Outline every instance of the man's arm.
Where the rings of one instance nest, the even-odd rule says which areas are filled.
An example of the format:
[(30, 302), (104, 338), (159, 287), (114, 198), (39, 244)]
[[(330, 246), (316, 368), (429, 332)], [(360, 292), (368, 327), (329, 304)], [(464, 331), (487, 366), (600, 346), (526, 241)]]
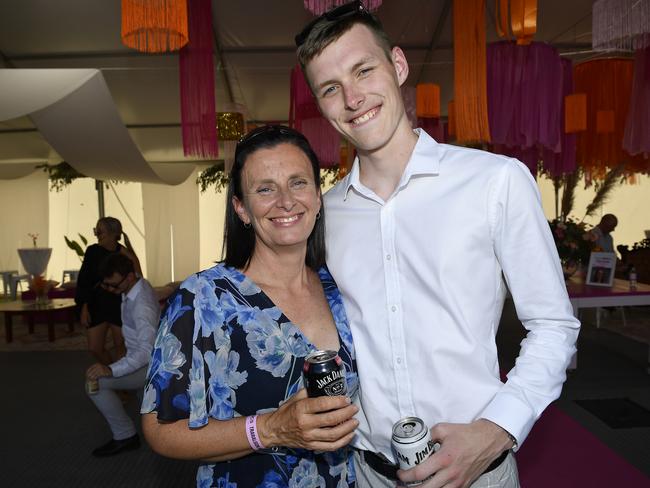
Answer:
[(423, 479), (435, 473), (434, 477), (422, 486), (426, 488), (469, 486), (504, 450), (514, 447), (512, 438), (521, 445), (538, 417), (551, 401), (558, 397), (566, 377), (565, 371), (574, 352), (580, 323), (573, 316), (556, 250), (547, 221), (542, 211), (538, 189), (528, 169), (520, 163), (511, 159), (503, 168), (502, 173), (491, 189), (488, 205), (495, 255), (502, 269), (513, 298), (519, 318), (528, 332), (524, 340), (514, 368), (509, 372), (507, 381), (475, 421), (469, 424), (438, 424), (432, 428), (432, 436), (442, 447), (424, 463), (412, 470), (400, 472), (400, 478), (404, 481)]

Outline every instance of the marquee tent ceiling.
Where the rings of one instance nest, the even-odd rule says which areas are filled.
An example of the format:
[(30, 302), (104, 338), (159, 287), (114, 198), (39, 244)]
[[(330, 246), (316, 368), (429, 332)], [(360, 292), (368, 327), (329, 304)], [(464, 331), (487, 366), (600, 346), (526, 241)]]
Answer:
[[(101, 71), (123, 121), (145, 160), (151, 163), (188, 162), (183, 156), (180, 124), (178, 55), (145, 55), (125, 47), (120, 40), (120, 2), (77, 0), (0, 0), (0, 69), (41, 68), (95, 68)], [(246, 105), (250, 121), (287, 121), (289, 105), (289, 74), (295, 62), (293, 36), (312, 16), (303, 6), (303, 0), (212, 0), (215, 55), (217, 111), (222, 110), (229, 101)], [(407, 83), (431, 82), (440, 83), (443, 108), (453, 95), (453, 61), (452, 0), (385, 0), (377, 13), (389, 34), (405, 51), (412, 70)], [(591, 57), (591, 0), (538, 0), (538, 30), (534, 40), (548, 42), (575, 61)], [(27, 116), (0, 122), (0, 165), (39, 162), (59, 163), (62, 159), (45, 140)], [(487, 28), (488, 42), (497, 40), (494, 27), (494, 1), (488, 0)], [(72, 144), (77, 135), (69, 133)]]

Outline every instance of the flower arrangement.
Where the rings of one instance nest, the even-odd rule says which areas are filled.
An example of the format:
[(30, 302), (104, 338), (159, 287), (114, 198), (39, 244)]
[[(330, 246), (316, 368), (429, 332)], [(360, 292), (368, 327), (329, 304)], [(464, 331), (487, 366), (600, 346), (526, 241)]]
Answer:
[(597, 239), (597, 235), (587, 230), (585, 222), (577, 222), (569, 218), (565, 220), (559, 219), (555, 219), (549, 222), (558, 253), (563, 266), (578, 265), (587, 265), (592, 251), (596, 250), (594, 244)]

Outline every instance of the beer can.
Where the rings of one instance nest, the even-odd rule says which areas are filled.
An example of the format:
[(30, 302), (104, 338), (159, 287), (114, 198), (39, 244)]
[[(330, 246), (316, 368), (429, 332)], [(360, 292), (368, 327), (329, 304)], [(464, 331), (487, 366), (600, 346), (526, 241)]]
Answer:
[(93, 379), (87, 378), (86, 380), (85, 387), (87, 394), (92, 395), (94, 395), (98, 393), (99, 389), (99, 383), (97, 379)]
[(326, 350), (319, 350), (311, 353), (305, 358), (303, 368), (303, 375), (305, 387), (309, 397), (330, 396), (346, 395), (347, 391), (347, 385), (345, 375), (345, 366), (336, 351)]
[[(432, 441), (430, 430), (420, 418), (416, 417), (405, 417), (394, 424), (392, 432), (392, 444), (400, 469), (410, 469), (418, 465), (425, 460), (434, 452), (436, 443)], [(424, 480), (416, 483), (418, 484), (426, 481)], [(416, 485), (409, 483), (409, 487)]]

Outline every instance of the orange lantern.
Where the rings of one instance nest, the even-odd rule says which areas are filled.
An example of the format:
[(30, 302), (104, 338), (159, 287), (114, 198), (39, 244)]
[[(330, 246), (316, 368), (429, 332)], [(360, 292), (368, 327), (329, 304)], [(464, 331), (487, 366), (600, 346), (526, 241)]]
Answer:
[(416, 88), (416, 111), (417, 117), (436, 118), (440, 117), (440, 86), (432, 83), (426, 83), (424, 84), (418, 84)]
[(496, 0), (496, 29), (499, 37), (510, 37), (510, 33), (516, 40), (517, 44), (526, 45), (532, 41), (533, 36), (536, 32), (537, 22), (537, 0)]
[(615, 114), (613, 110), (598, 110), (596, 114), (596, 133), (603, 134), (607, 134), (615, 132)]
[(565, 133), (573, 133), (583, 131), (587, 129), (587, 96), (583, 92), (578, 94), (573, 94), (565, 96)]
[(122, 0), (122, 20), (121, 37), (124, 45), (142, 52), (157, 53), (178, 50), (188, 43), (188, 27), (187, 0)]

